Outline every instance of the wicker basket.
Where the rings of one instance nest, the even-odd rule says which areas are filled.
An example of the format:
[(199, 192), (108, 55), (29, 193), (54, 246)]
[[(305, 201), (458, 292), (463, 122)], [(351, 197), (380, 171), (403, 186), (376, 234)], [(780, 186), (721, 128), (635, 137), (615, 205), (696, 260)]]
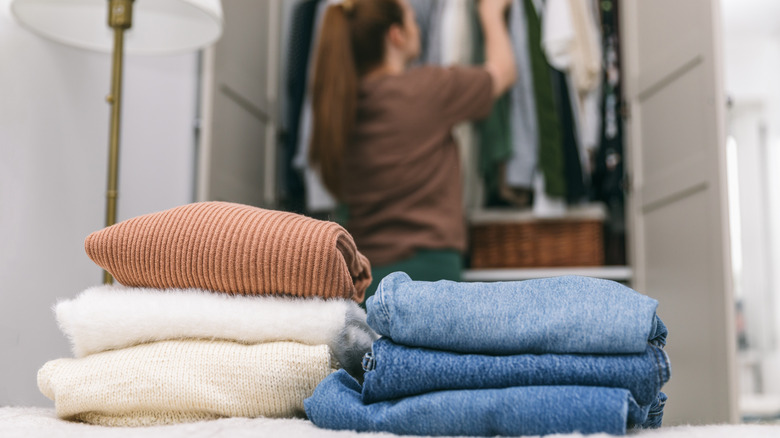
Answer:
[(472, 216), (470, 233), (471, 267), (475, 269), (509, 268), (572, 267), (600, 266), (604, 264), (603, 233), (604, 210), (599, 204), (570, 210), (564, 217), (542, 219), (534, 217), (532, 213), (523, 213), (484, 211)]

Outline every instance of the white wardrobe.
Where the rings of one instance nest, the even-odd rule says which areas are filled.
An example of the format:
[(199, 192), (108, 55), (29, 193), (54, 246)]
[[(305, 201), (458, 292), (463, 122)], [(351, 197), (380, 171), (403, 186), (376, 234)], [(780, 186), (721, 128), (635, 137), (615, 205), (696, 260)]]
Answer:
[[(629, 110), (626, 116), (626, 155), (630, 185), (628, 199), (630, 265), (620, 272), (631, 272), (631, 287), (660, 301), (659, 314), (670, 330), (667, 350), (672, 364), (672, 379), (663, 390), (669, 395), (664, 417), (665, 425), (737, 422), (736, 353), (728, 225), (725, 153), (725, 124), (726, 102), (723, 80), (720, 9), (717, 0), (624, 0), (620, 2), (624, 91)], [(279, 99), (282, 44), (281, 26), (286, 8), (283, 0), (223, 0), (226, 24), (224, 38), (204, 55), (202, 66), (202, 117), (198, 162), (198, 199), (231, 201), (267, 207), (275, 207), (280, 115)]]

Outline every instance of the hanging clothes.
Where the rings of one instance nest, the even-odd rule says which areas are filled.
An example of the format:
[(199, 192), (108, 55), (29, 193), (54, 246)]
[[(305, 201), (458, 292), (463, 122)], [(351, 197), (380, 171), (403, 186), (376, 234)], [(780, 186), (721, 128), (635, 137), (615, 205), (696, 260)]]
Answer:
[[(420, 54), (421, 63), (445, 66), (458, 65), (473, 65), (476, 47), (473, 36), (476, 29), (472, 19), (476, 12), (473, 0), (441, 0), (431, 1), (426, 9), (411, 3), (417, 14), (418, 7), (424, 14), (431, 14), (423, 20), (418, 18), (418, 24), (425, 22), (428, 28), (421, 27), (421, 35), (424, 35), (427, 42), (426, 51)], [(481, 203), (481, 182), (477, 166), (479, 149), (477, 133), (472, 122), (457, 125), (452, 132), (459, 149), (461, 172), (463, 188), (464, 209), (469, 210), (477, 208)]]
[(418, 65), (422, 64), (427, 60), (430, 44), (430, 34), (427, 30), (431, 28), (438, 6), (439, 0), (408, 0), (415, 13), (415, 17), (420, 31), (420, 57), (412, 65)]
[(287, 102), (285, 115), (287, 123), (285, 133), (283, 155), (282, 156), (285, 192), (283, 199), (286, 210), (300, 213), (304, 212), (304, 185), (300, 174), (293, 166), (293, 159), (298, 149), (300, 120), (306, 92), (309, 65), (312, 49), (312, 41), (318, 0), (302, 0), (295, 5), (290, 18), (285, 74), (286, 85), (285, 89)]
[[(479, 138), (479, 170), (484, 179), (487, 206), (493, 205), (499, 202), (500, 196), (500, 187), (505, 181), (500, 180), (497, 170), (500, 166), (505, 165), (513, 156), (513, 147), (512, 126), (510, 125), (512, 97), (510, 91), (499, 97), (494, 103), (490, 115), (484, 120), (477, 122), (476, 126)], [(477, 52), (475, 59), (476, 63), (484, 63), (485, 59), (484, 51), (481, 47)], [(476, 34), (475, 45), (479, 47), (484, 44), (481, 33)]]
[(539, 125), (534, 87), (529, 40), (528, 20), (525, 0), (514, 0), (511, 6), (509, 28), (517, 73), (517, 80), (510, 91), (511, 137), (513, 154), (507, 165), (506, 172), (506, 180), (509, 186), (515, 188), (529, 188), (533, 186), (533, 176), (538, 164), (539, 150)]
[(440, 17), (440, 39), (441, 45), (440, 50), (441, 56), (440, 65), (446, 66), (459, 62), (458, 56), (460, 53), (460, 36), (458, 33), (458, 23), (462, 1), (460, 0), (446, 0), (441, 2)]
[[(479, 142), (479, 172), (484, 181), (485, 203), (488, 206), (503, 205), (506, 201), (501, 197), (502, 189), (501, 185), (506, 183), (506, 164), (513, 155), (512, 128), (510, 124), (512, 98), (510, 90), (495, 100), (490, 115), (485, 119), (475, 123)], [(473, 25), (474, 64), (482, 65), (486, 62), (484, 35), (477, 11), (474, 9), (471, 17)]]
[(444, 59), (443, 48), (446, 43), (443, 39), (444, 18), (448, 0), (433, 1), (430, 7), (430, 11), (431, 15), (428, 21), (428, 29), (421, 29), (421, 33), (426, 33), (428, 42), (427, 51), (421, 58), (422, 64), (444, 65)]
[(605, 224), (605, 263), (609, 265), (622, 265), (626, 263), (625, 242), (625, 199), (624, 194), (625, 178), (623, 142), (623, 129), (621, 115), (621, 92), (622, 84), (620, 68), (620, 58), (617, 2), (613, 0), (603, 0), (601, 4), (601, 18), (603, 33), (604, 65), (601, 107), (603, 121), (601, 131), (601, 142), (595, 156), (595, 162), (592, 180), (593, 200), (600, 201), (606, 205), (608, 212)]
[(587, 195), (580, 158), (579, 141), (570, 92), (569, 81), (566, 74), (553, 68), (553, 82), (557, 107), (561, 123), (563, 144), (563, 152), (566, 187), (566, 201), (570, 206), (584, 201)]
[(552, 197), (563, 198), (566, 194), (566, 186), (564, 174), (563, 145), (560, 120), (557, 111), (552, 81), (551, 70), (541, 46), (541, 19), (533, 0), (524, 0), (528, 26), (529, 43), (532, 73), (534, 85), (539, 131), (539, 170), (544, 178), (544, 189), (546, 194)]
[[(470, 65), (474, 64), (475, 53), (474, 34), (476, 30), (472, 17), (477, 14), (475, 2), (471, 0), (446, 0), (450, 10), (444, 17), (443, 39), (449, 42), (450, 49), (444, 48), (444, 65)], [(459, 147), (461, 171), (463, 190), (463, 206), (466, 211), (473, 210), (481, 204), (481, 180), (479, 176), (478, 156), (479, 152), (479, 141), (477, 132), (473, 122), (466, 122), (454, 127), (453, 134)]]
[[(587, 45), (578, 39), (583, 37), (576, 32), (577, 24), (573, 10), (583, 5), (583, 0), (548, 0), (545, 5), (542, 23), (542, 46), (552, 67), (556, 102), (562, 128), (564, 165), (566, 185), (566, 202), (571, 205), (583, 201), (586, 195), (585, 181), (583, 175), (583, 162), (588, 158), (582, 147), (581, 131), (578, 126), (582, 119), (581, 102), (579, 94), (581, 87), (590, 87), (597, 82), (593, 77), (592, 60), (585, 61), (587, 57), (585, 53), (592, 53), (582, 48)], [(596, 59), (595, 71), (600, 71), (600, 65)]]
[(534, 216), (538, 218), (561, 218), (566, 215), (567, 207), (564, 197), (555, 197), (548, 195), (545, 185), (546, 183), (544, 175), (538, 172), (534, 175), (533, 200), (532, 210)]
[(573, 85), (578, 92), (586, 92), (595, 89), (600, 82), (601, 68), (601, 50), (599, 44), (599, 34), (593, 14), (588, 4), (592, 0), (546, 0), (542, 28), (543, 33), (542, 42), (550, 64), (557, 68), (571, 73), (573, 80)]
[(601, 44), (602, 37), (598, 12), (597, 1), (591, 0), (571, 0), (575, 27), (587, 64), (588, 78), (593, 78), (592, 81), (578, 80), (575, 73), (577, 96), (580, 102), (579, 111), (580, 142), (583, 156), (583, 168), (586, 174), (590, 174), (592, 157), (600, 142), (600, 136), (601, 116), (600, 107), (603, 67), (603, 52)]
[(556, 69), (566, 73), (568, 77), (572, 109), (577, 132), (581, 166), (585, 174), (590, 174), (590, 158), (598, 142), (598, 128), (600, 124), (598, 105), (601, 71), (601, 50), (599, 41), (600, 37), (590, 0), (548, 0), (545, 5), (542, 27), (542, 44), (550, 64)]

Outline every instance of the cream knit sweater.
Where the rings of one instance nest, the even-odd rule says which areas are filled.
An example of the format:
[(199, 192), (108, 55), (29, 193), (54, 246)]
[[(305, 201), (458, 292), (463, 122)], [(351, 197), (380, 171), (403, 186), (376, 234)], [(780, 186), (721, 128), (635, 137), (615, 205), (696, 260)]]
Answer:
[(289, 342), (279, 342), (251, 345), (220, 341), (185, 340), (157, 342), (124, 349), (99, 353), (78, 359), (60, 359), (49, 362), (38, 372), (38, 386), (42, 393), (54, 401), (57, 414), (60, 418), (110, 426), (139, 426), (176, 423), (224, 417), (291, 417), (304, 415), (303, 400), (312, 394), (317, 384), (339, 366), (332, 361), (330, 348), (326, 345), (312, 346)]

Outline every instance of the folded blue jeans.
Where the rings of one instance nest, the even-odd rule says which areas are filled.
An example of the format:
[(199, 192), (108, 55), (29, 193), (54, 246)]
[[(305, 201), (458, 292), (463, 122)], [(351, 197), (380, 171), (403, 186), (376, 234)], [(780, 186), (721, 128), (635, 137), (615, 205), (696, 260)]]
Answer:
[(367, 300), (368, 323), (376, 332), (400, 344), (459, 352), (491, 354), (554, 353), (613, 354), (645, 352), (647, 342), (660, 346), (665, 344), (667, 329), (656, 315), (657, 301), (616, 282), (588, 277), (569, 276), (513, 282), (479, 283), (462, 283), (443, 280), (435, 282), (413, 281), (406, 273), (396, 272), (385, 277), (380, 283), (376, 294)]
[(668, 397), (665, 393), (661, 392), (655, 402), (650, 406), (647, 418), (644, 423), (638, 426), (634, 428), (649, 429), (659, 428), (662, 426), (663, 412)]
[[(367, 354), (363, 364), (365, 370), (362, 397), (363, 403), (372, 403), (442, 390), (502, 388), (517, 386), (587, 386), (620, 388), (627, 389), (639, 405), (648, 407), (657, 400), (662, 387), (670, 379), (670, 367), (667, 355), (658, 347), (646, 343), (646, 350), (640, 354), (600, 355), (548, 354), (539, 355), (527, 354), (504, 356), (494, 356), (474, 354), (463, 354), (399, 345), (386, 338), (381, 338), (373, 343), (372, 352)], [(645, 421), (637, 418), (638, 423)]]
[(353, 430), (361, 432), (387, 432), (405, 435), (449, 435), (494, 436), (542, 435), (557, 433), (607, 433), (615, 435), (625, 434), (627, 427), (634, 426), (630, 419), (643, 415), (636, 412), (641, 411), (628, 390), (617, 388), (566, 386), (533, 386), (491, 389), (439, 391), (406, 398), (369, 404), (363, 404), (359, 383), (342, 369), (329, 376), (319, 384), (311, 397), (304, 400), (304, 406), (309, 419), (318, 427), (340, 430)]

